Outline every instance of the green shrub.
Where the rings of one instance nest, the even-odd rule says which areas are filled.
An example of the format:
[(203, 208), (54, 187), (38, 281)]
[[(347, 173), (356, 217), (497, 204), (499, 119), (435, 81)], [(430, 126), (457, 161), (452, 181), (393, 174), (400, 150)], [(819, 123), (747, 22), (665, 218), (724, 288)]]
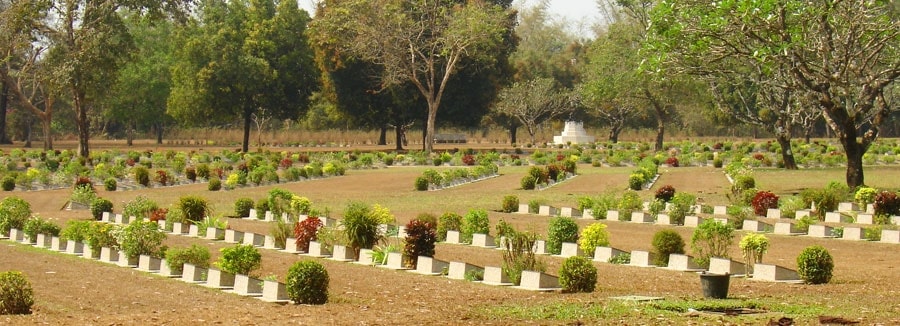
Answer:
[(178, 202), (176, 205), (177, 209), (181, 211), (185, 219), (192, 222), (196, 222), (201, 220), (209, 214), (209, 204), (205, 198), (198, 196), (189, 195), (180, 197)]
[(605, 224), (601, 223), (594, 223), (583, 229), (578, 240), (580, 249), (588, 256), (592, 256), (595, 251), (596, 247), (604, 247), (609, 246), (609, 239), (610, 235)]
[(631, 263), (630, 262), (631, 254), (627, 252), (624, 252), (609, 258), (608, 263), (622, 265)]
[(150, 175), (149, 171), (146, 167), (140, 166), (135, 166), (132, 170), (134, 177), (135, 182), (145, 187), (149, 185), (150, 181)]
[(769, 245), (769, 241), (764, 235), (755, 233), (748, 233), (740, 240), (739, 244), (742, 254), (750, 273), (752, 274), (754, 265), (762, 262), (762, 257), (767, 251)]
[(624, 192), (618, 206), (619, 218), (620, 221), (629, 221), (633, 212), (641, 210), (643, 207), (643, 203), (637, 192), (630, 190)]
[(673, 224), (680, 225), (684, 224), (685, 217), (693, 212), (692, 210), (696, 202), (696, 196), (682, 192), (674, 195), (671, 201), (672, 205), (668, 214)]
[(440, 216), (438, 221), (437, 228), (437, 237), (438, 241), (446, 241), (447, 231), (462, 231), (463, 219), (461, 215), (451, 212), (446, 212)]
[(131, 201), (127, 202), (124, 206), (123, 213), (126, 216), (139, 218), (137, 219), (149, 218), (151, 213), (155, 210), (159, 208), (156, 202), (142, 195), (138, 195), (136, 198)]
[(644, 175), (639, 173), (632, 173), (629, 177), (628, 181), (629, 187), (629, 189), (634, 190), (642, 190), (643, 186), (646, 182)]
[(2, 187), (3, 191), (10, 191), (14, 190), (15, 186), (16, 186), (15, 177), (10, 175), (7, 175), (0, 179), (0, 187)]
[(104, 181), (104, 189), (107, 191), (116, 191), (117, 189), (117, 181), (114, 177), (110, 177), (105, 180)]
[(85, 205), (89, 205), (97, 196), (92, 187), (84, 186), (79, 186), (74, 188), (70, 197), (70, 198), (73, 203), (77, 203)]
[(474, 234), (490, 234), (490, 228), (488, 215), (486, 211), (482, 209), (472, 209), (465, 216), (460, 237), (461, 237), (460, 241), (464, 243), (471, 243)]
[(832, 277), (832, 273), (834, 266), (833, 258), (825, 248), (819, 245), (815, 245), (804, 249), (797, 258), (798, 274), (807, 284), (824, 284), (829, 282)]
[(537, 258), (533, 250), (535, 244), (538, 238), (536, 234), (529, 232), (518, 232), (514, 230), (508, 235), (502, 255), (503, 262), (501, 268), (503, 272), (513, 284), (519, 285), (521, 281), (521, 274), (523, 270), (543, 272), (546, 270), (545, 264)]
[(292, 199), (295, 195), (291, 192), (280, 188), (274, 188), (268, 191), (266, 200), (268, 201), (268, 208), (277, 219), (281, 219), (283, 213), (289, 212)]
[(87, 240), (94, 257), (98, 256), (102, 247), (107, 247), (117, 251), (120, 248), (117, 237), (115, 235), (121, 228), (121, 226), (100, 222), (92, 222)]
[(531, 190), (535, 189), (537, 183), (537, 179), (534, 176), (530, 175), (525, 175), (521, 180), (521, 188), (524, 190)]
[(614, 193), (609, 192), (601, 195), (594, 200), (592, 208), (593, 216), (596, 219), (607, 219), (607, 211), (617, 209), (618, 201)]
[(22, 272), (14, 271), (7, 271), (5, 272), (0, 272), (0, 315), (23, 314), (30, 314), (32, 305), (34, 304), (33, 291), (29, 282)]
[(874, 203), (875, 197), (878, 192), (875, 188), (868, 187), (862, 186), (855, 192), (854, 198), (855, 202), (859, 204), (861, 208), (862, 206), (864, 209), (866, 205)]
[(159, 229), (159, 225), (155, 222), (139, 220), (135, 220), (130, 223), (121, 230), (117, 235), (117, 241), (121, 250), (125, 252), (126, 256), (130, 258), (134, 258), (143, 255), (147, 255), (157, 258), (161, 258), (164, 251), (162, 243), (167, 237), (165, 232)]
[(544, 203), (544, 201), (539, 199), (534, 199), (529, 201), (528, 206), (529, 204), (529, 213), (533, 214), (537, 214), (539, 211), (540, 206)]
[(747, 190), (754, 189), (756, 188), (755, 180), (752, 176), (748, 175), (739, 175), (734, 177), (734, 182), (731, 188), (732, 194), (737, 195), (742, 193)]
[(555, 217), (550, 220), (548, 228), (548, 237), (546, 243), (547, 252), (554, 255), (559, 255), (561, 252), (562, 242), (576, 243), (578, 239), (578, 226), (574, 219), (567, 217)]
[(407, 235), (404, 242), (403, 256), (410, 261), (406, 265), (411, 268), (415, 269), (417, 262), (419, 256), (433, 257), (435, 252), (436, 232), (436, 227), (432, 222), (421, 220), (417, 218), (410, 221), (406, 224), (406, 229)]
[(250, 214), (250, 210), (254, 207), (254, 203), (252, 199), (248, 198), (240, 198), (235, 201), (234, 206), (234, 212), (236, 217), (248, 217)]
[(81, 220), (69, 220), (64, 228), (60, 231), (60, 236), (62, 240), (70, 240), (79, 242), (83, 242), (90, 236), (91, 230), (91, 221)]
[(113, 203), (109, 200), (104, 198), (96, 197), (90, 204), (90, 210), (94, 220), (102, 220), (102, 212), (113, 212)]
[(573, 256), (566, 259), (563, 263), (559, 271), (559, 282), (564, 292), (572, 293), (583, 292), (589, 293), (595, 290), (597, 279), (597, 269), (590, 260), (584, 257), (577, 256)]
[(173, 274), (177, 275), (182, 273), (184, 264), (188, 263), (198, 267), (208, 268), (210, 264), (211, 255), (207, 247), (194, 244), (187, 248), (173, 248), (166, 250), (165, 255), (166, 262)]
[(0, 233), (5, 234), (9, 233), (10, 229), (14, 228), (22, 230), (26, 221), (30, 218), (32, 213), (30, 204), (26, 201), (17, 197), (9, 196), (0, 201)]
[(344, 227), (344, 231), (348, 239), (348, 247), (352, 249), (356, 254), (361, 249), (370, 249), (383, 238), (379, 233), (378, 228), (379, 222), (373, 214), (368, 206), (359, 202), (350, 202), (345, 210), (342, 222)]
[(196, 173), (197, 177), (204, 179), (210, 179), (210, 170), (209, 165), (204, 163), (201, 163), (196, 166)]
[(325, 304), (328, 300), (328, 296), (329, 276), (324, 266), (315, 261), (307, 260), (296, 262), (289, 270), (286, 279), (286, 288), (288, 296), (291, 300), (298, 304)]
[(506, 213), (513, 213), (518, 211), (519, 201), (518, 197), (514, 195), (508, 195), (503, 198), (502, 205), (502, 211)]
[(734, 236), (734, 227), (729, 224), (724, 224), (711, 219), (708, 219), (703, 222), (695, 229), (691, 239), (691, 246), (695, 256), (694, 260), (698, 265), (708, 268), (710, 257), (717, 257), (728, 258), (728, 247), (730, 246)]
[(425, 176), (420, 176), (415, 179), (414, 186), (415, 190), (420, 191), (424, 191), (428, 190), (428, 180)]
[(685, 243), (680, 234), (673, 230), (668, 229), (666, 230), (661, 230), (655, 233), (652, 241), (652, 245), (656, 254), (654, 263), (658, 266), (668, 266), (668, 263), (670, 254), (684, 254)]
[(222, 185), (221, 184), (221, 180), (217, 177), (213, 177), (209, 179), (208, 188), (209, 191), (217, 191), (221, 190)]
[(239, 274), (248, 275), (253, 271), (261, 267), (261, 261), (262, 257), (258, 249), (251, 245), (235, 245), (235, 246), (223, 248), (221, 249), (222, 255), (216, 265), (218, 266), (224, 271), (234, 274)]
[(23, 228), (23, 232), (28, 238), (31, 242), (35, 242), (38, 234), (43, 234), (53, 236), (58, 236), (61, 231), (60, 227), (42, 218), (36, 216), (26, 220)]

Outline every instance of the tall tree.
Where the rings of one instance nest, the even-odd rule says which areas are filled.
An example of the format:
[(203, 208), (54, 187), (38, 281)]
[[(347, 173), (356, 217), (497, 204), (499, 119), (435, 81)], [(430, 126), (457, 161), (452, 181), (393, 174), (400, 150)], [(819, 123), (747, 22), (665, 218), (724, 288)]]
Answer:
[(652, 13), (651, 41), (646, 44), (654, 55), (648, 57), (648, 68), (662, 70), (666, 65), (684, 68), (727, 58), (748, 66), (778, 70), (777, 74), (788, 76), (799, 91), (809, 92), (813, 96), (827, 123), (838, 137), (847, 156), (846, 182), (851, 188), (865, 184), (861, 157), (878, 137), (881, 125), (891, 110), (885, 97), (885, 90), (895, 84), (900, 74), (900, 22), (891, 12), (895, 2), (858, 0), (842, 1), (829, 0), (813, 2), (804, 1), (746, 0), (719, 2), (711, 5), (707, 2), (690, 0), (674, 2), (662, 2)]
[(379, 65), (382, 69), (379, 78), (382, 88), (405, 83), (412, 83), (427, 102), (426, 127), (424, 149), (428, 152), (432, 152), (435, 129), (435, 121), (449, 80), (459, 69), (463, 59), (468, 57), (491, 61), (494, 57), (490, 54), (501, 44), (507, 16), (500, 6), (476, 2), (461, 3), (447, 0), (423, 1), (379, 0), (375, 1), (349, 0), (336, 2), (325, 7), (325, 11), (311, 26), (315, 33), (332, 40), (338, 48), (359, 59)]
[(538, 125), (543, 122), (572, 111), (573, 103), (571, 92), (564, 88), (558, 87), (553, 79), (547, 78), (538, 78), (528, 81), (515, 83), (502, 91), (495, 106), (495, 110), (507, 116), (514, 117), (526, 128), (530, 136), (531, 144), (535, 144), (535, 135)]
[(169, 98), (167, 111), (183, 122), (194, 124), (201, 122), (228, 120), (237, 116), (243, 126), (242, 151), (248, 151), (253, 116), (262, 108), (279, 118), (287, 117), (296, 118), (299, 112), (307, 107), (308, 98), (317, 87), (315, 80), (317, 76), (305, 36), (305, 30), (309, 20), (308, 13), (300, 9), (296, 2), (282, 1), (277, 4), (271, 0), (226, 1), (222, 0), (206, 0), (201, 2), (199, 20), (191, 23), (180, 36), (183, 43), (176, 53), (176, 63), (173, 69), (173, 87)]

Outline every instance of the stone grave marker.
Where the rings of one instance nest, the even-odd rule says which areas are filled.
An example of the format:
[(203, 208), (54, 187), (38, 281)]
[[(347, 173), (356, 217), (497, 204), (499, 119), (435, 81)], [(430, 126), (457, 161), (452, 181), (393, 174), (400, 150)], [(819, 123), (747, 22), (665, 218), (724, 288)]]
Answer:
[(656, 224), (659, 225), (676, 225), (673, 220), (668, 214), (661, 213), (657, 215), (656, 220)]
[(131, 218), (124, 216), (121, 214), (116, 214), (115, 217), (115, 223), (118, 224), (128, 224), (131, 220), (135, 219), (133, 217)]
[(616, 210), (609, 210), (607, 211), (606, 220), (617, 221), (619, 220), (619, 212)]
[(226, 229), (225, 232), (225, 236), (224, 241), (227, 243), (237, 244), (238, 243), (242, 243), (244, 236), (244, 232), (239, 231), (231, 229)]
[(589, 208), (586, 208), (582, 213), (581, 218), (586, 219), (594, 219), (594, 214), (593, 209)]
[(668, 264), (666, 268), (672, 270), (690, 272), (697, 272), (705, 270), (694, 262), (693, 258), (689, 256), (681, 254), (670, 254)]
[(632, 212), (631, 217), (631, 222), (636, 223), (651, 223), (655, 222), (654, 218), (648, 213), (644, 212)]
[(891, 224), (896, 225), (900, 225), (900, 216), (891, 216), (890, 219)]
[(264, 243), (263, 247), (264, 249), (277, 250), (284, 249), (282, 248), (276, 248), (275, 238), (273, 236), (269, 235), (264, 235)]
[(450, 262), (448, 270), (448, 278), (453, 279), (461, 280), (465, 280), (466, 273), (475, 272), (483, 269), (482, 267), (470, 264), (463, 262)]
[(491, 235), (475, 233), (473, 236), (472, 246), (476, 247), (489, 248), (495, 248), (496, 246), (494, 238)]
[(85, 243), (84, 250), (84, 251), (81, 257), (83, 258), (90, 259), (94, 259), (99, 260), (101, 255), (101, 250), (96, 250), (96, 252), (93, 248), (92, 249), (88, 243)]
[(634, 250), (631, 253), (631, 259), (629, 265), (639, 267), (657, 267), (653, 263), (654, 254), (648, 251)]
[(121, 250), (118, 253), (118, 258), (117, 265), (121, 267), (134, 268), (138, 267), (139, 261), (139, 256), (131, 257), (128, 256), (125, 251)]
[(322, 222), (322, 226), (331, 227), (333, 227), (337, 225), (337, 220), (336, 220), (332, 218), (321, 216), (323, 217), (319, 217), (320, 221)]
[(482, 283), (490, 285), (499, 286), (512, 286), (513, 284), (509, 279), (507, 274), (503, 272), (501, 267), (489, 266), (484, 267), (484, 275)]
[(874, 218), (873, 214), (857, 214), (855, 223), (860, 224), (865, 224), (869, 225), (874, 224)]
[(417, 260), (416, 269), (411, 271), (419, 274), (436, 276), (438, 275), (442, 275), (445, 270), (449, 271), (449, 262), (444, 261), (435, 259), (432, 257), (418, 256)]
[(843, 230), (843, 235), (842, 239), (849, 240), (865, 240), (865, 229), (858, 227), (845, 227)]
[(161, 268), (162, 261), (161, 259), (152, 257), (148, 255), (140, 255), (138, 261), (138, 265), (137, 270), (145, 272), (149, 272), (154, 273), (159, 272)]
[(277, 281), (267, 280), (263, 281), (262, 295), (259, 297), (262, 301), (274, 303), (286, 303), (290, 302), (287, 294), (286, 285)]
[(520, 284), (517, 288), (535, 291), (551, 291), (558, 290), (560, 287), (558, 277), (539, 272), (523, 270), (521, 276)]
[(193, 224), (190, 224), (188, 228), (188, 236), (191, 237), (198, 237), (199, 235), (199, 228), (197, 225)]
[(406, 238), (407, 236), (406, 228), (404, 225), (400, 225), (397, 229), (398, 230), (397, 237), (398, 238)]
[(716, 215), (727, 215), (727, 207), (725, 206), (714, 206), (713, 209), (714, 210), (713, 214)]
[(404, 265), (404, 255), (400, 252), (389, 252), (387, 255), (387, 263), (378, 267), (384, 267), (389, 269), (398, 270), (408, 270), (409, 268)]
[(580, 218), (582, 216), (582, 212), (577, 209), (569, 207), (562, 207), (560, 211), (560, 215), (564, 217)]
[(870, 214), (875, 214), (874, 205), (875, 204), (866, 204), (866, 206), (865, 213)]
[(880, 242), (886, 243), (899, 244), (900, 244), (900, 230), (895, 230), (883, 229), (881, 233), (881, 237)]
[(706, 220), (706, 218), (702, 218), (698, 216), (688, 215), (690, 216), (685, 216), (684, 226), (689, 227), (696, 227), (704, 221)]
[(248, 217), (245, 218), (249, 219), (258, 219), (257, 216), (257, 210), (252, 208), (249, 211)]
[(248, 233), (244, 233), (243, 242), (243, 244), (248, 245), (252, 245), (255, 247), (263, 247), (265, 243), (265, 236), (261, 234), (259, 234), (247, 232)]
[(859, 210), (859, 206), (855, 203), (854, 203), (843, 202), (838, 204), (838, 212), (845, 213), (853, 212)]
[(165, 259), (161, 259), (160, 262), (159, 274), (164, 277), (173, 278), (179, 278), (181, 277), (181, 273), (177, 274), (173, 272)]
[(83, 255), (85, 246), (83, 242), (71, 240), (68, 240), (67, 243), (66, 249), (66, 253), (79, 256)]
[(262, 295), (262, 291), (261, 280), (251, 277), (247, 275), (239, 274), (235, 274), (235, 282), (233, 292), (237, 294), (242, 296), (246, 296), (257, 297)]
[(107, 222), (107, 223), (111, 221), (110, 217), (111, 213), (109, 212), (102, 212), (101, 215), (101, 221), (103, 222)]
[(225, 235), (225, 231), (226, 230), (213, 227), (207, 227), (205, 239), (210, 240), (217, 240), (224, 239)]
[(331, 260), (346, 262), (356, 261), (357, 259), (353, 250), (347, 246), (341, 245), (333, 245), (332, 250), (332, 255)]
[(809, 225), (808, 235), (812, 237), (825, 238), (830, 238), (834, 237), (833, 234), (833, 228), (829, 226), (823, 225)]
[(838, 212), (826, 212), (825, 217), (825, 222), (830, 223), (851, 223), (854, 221), (851, 217)]
[(212, 288), (223, 290), (233, 289), (235, 284), (235, 275), (231, 273), (219, 270), (220, 269), (209, 268), (207, 271), (207, 278), (205, 286)]
[(781, 210), (777, 208), (771, 208), (767, 210), (766, 218), (773, 219), (780, 219), (781, 217)]
[(106, 247), (102, 247), (100, 251), (100, 256), (99, 260), (103, 262), (109, 263), (113, 263), (114, 264), (118, 262), (119, 258), (119, 252), (111, 249), (112, 248)]
[(270, 211), (266, 211), (264, 215), (264, 221), (269, 222), (273, 222), (275, 218), (274, 215), (274, 213)]
[(738, 262), (732, 260), (727, 258), (714, 257), (710, 257), (710, 265), (708, 270), (710, 273), (724, 275), (724, 274), (737, 275), (742, 275), (746, 274), (746, 268), (745, 264)]
[(543, 240), (536, 240), (532, 249), (533, 253), (537, 255), (547, 255), (549, 254), (546, 249), (546, 242)]
[(561, 253), (557, 256), (561, 257), (566, 258), (574, 256), (583, 256), (583, 252), (577, 243), (562, 242), (561, 247)]
[(788, 222), (776, 222), (774, 228), (774, 234), (785, 235), (796, 235), (805, 234), (805, 232), (799, 228), (796, 224)]
[(528, 204), (519, 204), (517, 213), (522, 214), (528, 214), (530, 213)]
[(445, 242), (449, 244), (460, 244), (460, 232), (458, 231), (452, 230), (448, 230), (447, 233)]
[(323, 258), (331, 257), (331, 253), (320, 243), (316, 241), (311, 241), (309, 245), (309, 249), (307, 255), (312, 257)]
[(58, 236), (52, 236), (51, 239), (51, 244), (50, 249), (56, 251), (61, 252), (65, 252), (68, 244), (68, 242), (66, 241), (61, 240)]
[(770, 225), (761, 221), (751, 220), (743, 220), (743, 225), (742, 230), (752, 232), (767, 232)]
[(373, 257), (373, 250), (371, 249), (360, 249), (358, 257), (357, 263), (370, 266), (374, 264)]
[(622, 250), (610, 247), (605, 247), (601, 246), (595, 248), (594, 255), (594, 261), (607, 263), (611, 258), (626, 253)]
[(203, 283), (206, 281), (205, 277), (208, 273), (208, 270), (205, 268), (199, 267), (189, 263), (185, 263), (183, 266), (183, 270), (181, 280), (188, 283)]
[(297, 238), (289, 237), (286, 240), (285, 245), (286, 249), (280, 250), (287, 253), (296, 254), (302, 253), (304, 252), (299, 249), (300, 247), (297, 243)]
[(767, 264), (754, 264), (752, 279), (757, 280), (777, 282), (799, 282), (800, 279), (796, 271), (785, 268), (780, 266)]
[(544, 216), (555, 216), (559, 213), (556, 207), (546, 205), (542, 205), (540, 206), (539, 207), (539, 213), (537, 214)]
[(804, 209), (802, 210), (797, 210), (795, 213), (795, 219), (802, 219), (802, 218), (811, 216), (811, 211), (808, 209)]
[(172, 225), (172, 234), (179, 235), (187, 234), (189, 230), (188, 225), (186, 225), (180, 222), (173, 222)]
[(164, 220), (157, 220), (157, 225), (159, 229), (165, 231), (166, 229), (166, 221)]
[(24, 233), (23, 231), (16, 228), (11, 228), (13, 229), (10, 229), (9, 237), (11, 241), (18, 242), (24, 242)]
[(40, 233), (39, 232), (36, 236), (35, 246), (42, 248), (50, 248), (51, 246), (51, 236), (46, 234)]

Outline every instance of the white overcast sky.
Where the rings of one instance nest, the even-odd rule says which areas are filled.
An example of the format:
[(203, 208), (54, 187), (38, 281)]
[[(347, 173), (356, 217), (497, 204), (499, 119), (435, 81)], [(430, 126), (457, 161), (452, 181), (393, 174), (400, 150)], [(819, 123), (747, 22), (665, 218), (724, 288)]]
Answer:
[[(572, 32), (586, 37), (592, 37), (590, 26), (594, 24), (600, 20), (600, 13), (596, 5), (596, 0), (549, 0), (550, 12), (559, 17), (568, 21), (567, 25)], [(314, 10), (316, 0), (299, 0), (301, 7), (307, 10), (313, 16)], [(523, 3), (527, 6), (533, 6), (539, 3), (541, 0), (515, 0), (514, 5), (520, 5)]]

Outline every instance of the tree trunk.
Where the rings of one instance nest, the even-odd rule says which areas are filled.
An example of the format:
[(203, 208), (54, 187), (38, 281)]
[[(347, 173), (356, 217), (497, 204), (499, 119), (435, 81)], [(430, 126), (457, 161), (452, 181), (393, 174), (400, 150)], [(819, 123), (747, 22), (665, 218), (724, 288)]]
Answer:
[(623, 128), (622, 126), (612, 126), (609, 132), (608, 137), (609, 141), (614, 144), (618, 142), (618, 139), (621, 132)]
[(428, 113), (426, 125), (424, 144), (424, 150), (426, 154), (430, 154), (433, 150), (434, 146), (435, 126), (436, 115), (438, 107), (438, 103), (433, 100), (428, 105)]
[(865, 185), (864, 180), (863, 163), (862, 158), (865, 153), (865, 150), (861, 144), (857, 142), (856, 137), (851, 138), (844, 135), (847, 133), (842, 132), (840, 138), (842, 144), (846, 153), (847, 159), (846, 181), (849, 188), (852, 189)]
[(7, 111), (9, 103), (9, 84), (7, 83), (5, 78), (0, 78), (0, 144), (12, 144), (12, 140), (8, 137), (6, 128), (7, 126)]
[(29, 116), (26, 120), (27, 121), (25, 127), (25, 142), (24, 147), (27, 148), (31, 148), (32, 146), (32, 137), (33, 131), (32, 133), (33, 118)]
[(76, 123), (78, 130), (78, 138), (79, 142), (78, 149), (78, 154), (82, 157), (86, 159), (90, 157), (89, 143), (90, 133), (90, 122), (87, 115), (87, 105), (85, 102), (85, 94), (76, 88), (73, 92), (74, 107), (76, 114)]
[(156, 143), (159, 145), (163, 144), (163, 135), (164, 131), (162, 123), (161, 122), (156, 124), (156, 128), (157, 138)]
[(778, 143), (781, 147), (782, 158), (784, 163), (784, 168), (788, 170), (794, 170), (798, 169), (793, 154), (791, 147), (791, 144), (789, 136), (779, 134), (776, 138)]
[[(400, 151), (404, 150), (403, 149), (403, 145), (404, 133), (402, 126), (402, 124), (398, 123), (394, 129), (395, 129), (395, 133), (396, 143), (395, 150)], [(385, 131), (386, 133), (386, 129), (384, 129)]]
[(377, 145), (386, 145), (386, 137), (387, 129), (388, 129), (386, 125), (382, 125), (381, 127), (380, 125), (380, 132), (378, 141)]
[(664, 150), (663, 146), (663, 142), (665, 130), (664, 118), (659, 114), (657, 118), (657, 131), (655, 143), (655, 151), (662, 151)]
[(518, 126), (510, 126), (509, 128), (508, 126), (508, 131), (511, 145), (515, 145), (517, 142), (517, 132)]
[(45, 116), (41, 120), (42, 128), (44, 136), (44, 150), (48, 151), (53, 149), (53, 141), (51, 124), (52, 118), (52, 111), (46, 111)]
[(804, 130), (804, 136), (805, 142), (806, 144), (810, 144), (812, 129), (812, 127), (809, 127)]
[(249, 149), (249, 144), (250, 132), (252, 120), (252, 110), (245, 108), (243, 114), (244, 121), (243, 132), (242, 148), (242, 152), (248, 153)]

